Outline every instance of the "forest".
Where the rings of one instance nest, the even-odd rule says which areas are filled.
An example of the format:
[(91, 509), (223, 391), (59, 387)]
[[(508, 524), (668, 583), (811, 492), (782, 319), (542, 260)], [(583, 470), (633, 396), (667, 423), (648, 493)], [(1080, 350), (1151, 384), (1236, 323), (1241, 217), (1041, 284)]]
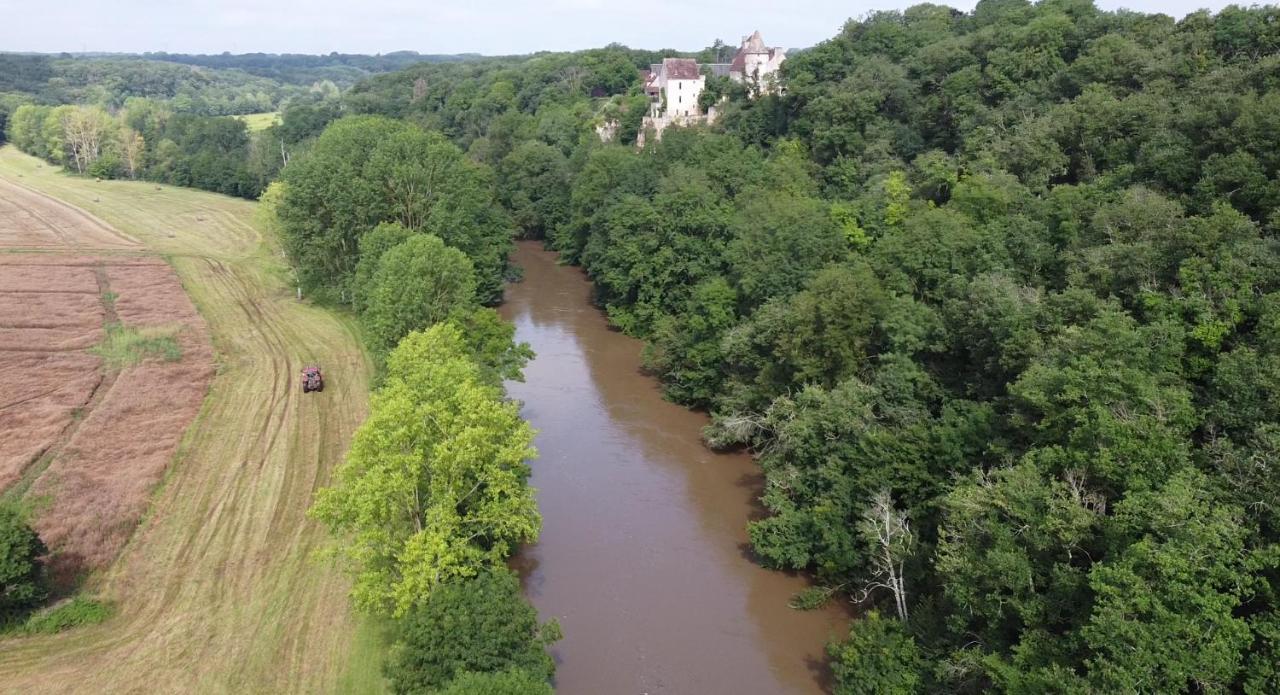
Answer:
[(648, 341), (647, 362), (672, 399), (714, 414), (706, 440), (717, 447), (750, 447), (767, 475), (766, 517), (750, 527), (755, 554), (768, 566), (812, 572), (824, 587), (795, 597), (797, 607), (852, 599), (864, 614), (829, 652), (839, 692), (1273, 692), (1280, 688), (1280, 521), (1275, 514), (1280, 441), (1280, 189), (1280, 24), (1276, 7), (1226, 9), (1182, 18), (1100, 10), (1087, 1), (982, 1), (970, 14), (932, 5), (872, 14), (783, 64), (782, 95), (730, 95), (714, 128), (672, 130), (638, 152), (625, 125), (619, 143), (601, 144), (590, 127), (609, 118), (637, 122), (638, 78), (626, 80), (621, 63), (647, 60), (621, 49), (496, 63), (420, 66), (358, 84), (344, 99), (348, 109), (400, 117), (444, 134), (494, 173), (496, 192), (525, 236), (541, 239), (588, 272), (614, 325)]

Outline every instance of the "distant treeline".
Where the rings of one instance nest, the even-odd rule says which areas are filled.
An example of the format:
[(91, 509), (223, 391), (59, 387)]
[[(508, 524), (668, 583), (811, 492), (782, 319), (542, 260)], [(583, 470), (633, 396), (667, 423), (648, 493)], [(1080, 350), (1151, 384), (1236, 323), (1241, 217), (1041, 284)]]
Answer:
[(273, 111), (287, 99), (309, 93), (310, 85), (288, 84), (236, 70), (216, 70), (141, 59), (104, 58), (67, 58), (39, 55), (0, 54), (0, 92), (26, 94), (32, 102), (49, 105), (72, 104), (91, 104), (110, 109), (120, 108), (132, 97), (166, 101), (175, 112), (211, 116)]
[(80, 174), (104, 178), (139, 179), (192, 187), (256, 200), (291, 155), (301, 148), (339, 114), (336, 101), (318, 99), (298, 100), (283, 112), (281, 123), (251, 134), (244, 121), (231, 117), (208, 117), (173, 112), (165, 102), (134, 98), (114, 113), (98, 106), (72, 105), (50, 106), (20, 103), (20, 99), (0, 97), (0, 118), (7, 140), (23, 151)]
[(330, 96), (371, 75), (401, 69), (420, 62), (452, 62), (468, 60), (471, 56), (436, 56), (399, 52), (376, 56), (333, 54), (326, 55), (254, 54), (193, 55), (160, 53), (128, 54), (22, 54), (0, 53), (0, 92), (22, 93), (41, 104), (92, 104), (111, 109), (119, 108), (132, 97), (168, 101), (175, 112), (215, 116), (274, 111), (287, 100), (318, 91), (328, 92)]
[(233, 69), (288, 84), (309, 85), (317, 81), (331, 80), (343, 89), (372, 74), (395, 71), (419, 63), (440, 63), (472, 60), (481, 57), (473, 54), (439, 55), (420, 54), (412, 51), (399, 51), (383, 54), (371, 55), (330, 53), (325, 55), (253, 53), (243, 54), (176, 54), (160, 52), (149, 52), (134, 56), (120, 56), (222, 69)]

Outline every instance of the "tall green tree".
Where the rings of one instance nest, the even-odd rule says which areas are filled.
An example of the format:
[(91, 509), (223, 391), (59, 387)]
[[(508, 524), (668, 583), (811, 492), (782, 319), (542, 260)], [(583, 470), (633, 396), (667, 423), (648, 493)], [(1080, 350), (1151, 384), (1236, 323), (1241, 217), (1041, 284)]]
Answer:
[(456, 311), (465, 311), (474, 306), (475, 282), (472, 264), (462, 252), (448, 246), (434, 235), (422, 234), (412, 236), (384, 253), (369, 281), (362, 320), (366, 327), (370, 344), (376, 353), (386, 353), (411, 331), (424, 329), (444, 320)]
[(388, 356), (384, 386), (372, 397), (370, 417), (356, 432), (349, 453), (335, 475), (334, 484), (317, 492), (311, 514), (344, 540), (338, 550), (355, 572), (353, 598), (360, 609), (402, 617), (444, 582), (474, 576), (486, 568), (499, 566), (518, 543), (535, 540), (541, 523), (534, 497), (526, 482), (530, 470), (526, 461), (534, 456), (532, 428), (519, 417), (517, 405), (503, 401), (497, 388), (485, 382), (457, 328), (444, 324), (407, 335)]

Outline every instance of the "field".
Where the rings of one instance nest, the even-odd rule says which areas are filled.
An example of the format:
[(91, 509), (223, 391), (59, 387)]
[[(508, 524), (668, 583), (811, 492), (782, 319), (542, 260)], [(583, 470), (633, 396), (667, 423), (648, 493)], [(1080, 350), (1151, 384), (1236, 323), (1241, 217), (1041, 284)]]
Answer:
[(50, 563), (59, 585), (66, 585), (84, 571), (105, 568), (123, 547), (146, 509), (149, 497), (174, 455), (186, 429), (199, 411), (213, 371), (207, 329), (169, 266), (161, 259), (129, 256), (101, 257), (8, 253), (0, 257), (0, 371), (7, 377), (0, 386), (0, 479), (0, 488), (23, 494), (38, 505), (34, 525), (53, 551)]
[(255, 132), (264, 130), (272, 125), (280, 122), (280, 116), (279, 112), (264, 112), (258, 113), (241, 115), (235, 117), (245, 122), (249, 132)]
[[(37, 264), (42, 285), (68, 288), (67, 298), (0, 299), (0, 317), (21, 313), (42, 316), (44, 344), (62, 346), (40, 378), (53, 386), (45, 431), (53, 431), (67, 410), (82, 418), (77, 431), (100, 425), (104, 433), (173, 385), (174, 374), (158, 377), (145, 389), (150, 395), (109, 410), (105, 401), (79, 412), (99, 361), (113, 352), (85, 350), (101, 342), (106, 311), (152, 331), (120, 349), (175, 335), (186, 360), (199, 336), (176, 328), (159, 298), (180, 299), (163, 277), (171, 267), (207, 327), (216, 369), (195, 421), (167, 461), (158, 488), (146, 498), (144, 518), (113, 563), (89, 576), (85, 592), (114, 603), (114, 616), (102, 624), (53, 635), (0, 640), (0, 692), (377, 692), (380, 688), (377, 632), (348, 611), (348, 580), (320, 555), (327, 536), (304, 516), (314, 490), (325, 483), (365, 411), (369, 365), (349, 319), (295, 300), (277, 244), (253, 224), (254, 204), (206, 193), (147, 184), (72, 178), (8, 147), (0, 149), (0, 200), (18, 199), (14, 214), (0, 217), (0, 244), (35, 249), (40, 253), (0, 252), (0, 297), (29, 286)], [(297, 381), (301, 365), (314, 360), (326, 367), (326, 391), (303, 397)], [(4, 221), (16, 215), (83, 215), (90, 221), (47, 224), (53, 232), (31, 233), (32, 225)], [(133, 460), (147, 443), (113, 439), (118, 461)], [(117, 381), (150, 365), (172, 367), (161, 351), (118, 373)], [(20, 362), (4, 359), (4, 383), (23, 369)], [(105, 272), (110, 295), (96, 282)], [(42, 199), (45, 194), (77, 208)]]

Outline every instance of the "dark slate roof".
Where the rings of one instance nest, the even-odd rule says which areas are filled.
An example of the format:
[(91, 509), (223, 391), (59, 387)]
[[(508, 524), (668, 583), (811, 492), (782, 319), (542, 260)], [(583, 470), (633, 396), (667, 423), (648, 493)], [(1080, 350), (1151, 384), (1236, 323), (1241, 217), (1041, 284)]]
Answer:
[(731, 69), (731, 64), (725, 63), (718, 64), (711, 64), (707, 65), (712, 75), (716, 76), (725, 77), (729, 76)]

